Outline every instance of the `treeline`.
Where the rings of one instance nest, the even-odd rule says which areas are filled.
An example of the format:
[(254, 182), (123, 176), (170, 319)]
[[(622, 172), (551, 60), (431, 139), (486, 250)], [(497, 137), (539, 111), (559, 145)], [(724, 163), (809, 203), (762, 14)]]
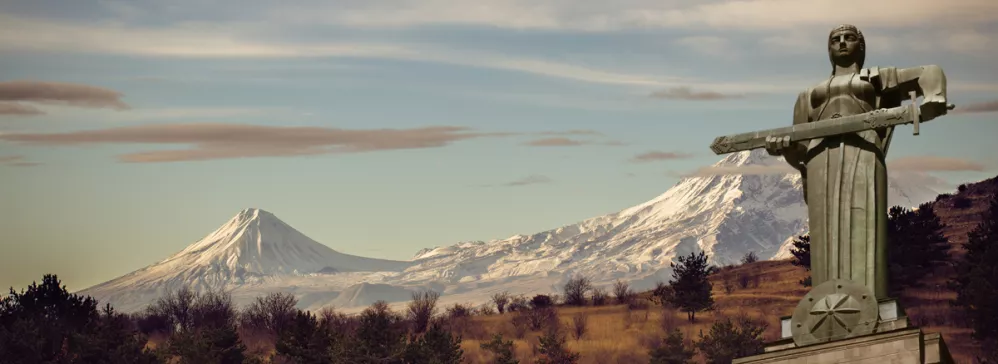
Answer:
[[(101, 307), (93, 298), (69, 293), (54, 274), (18, 293), (11, 289), (9, 297), (0, 298), (0, 363), (219, 363), (347, 363), (442, 364), (467, 362), (461, 347), (463, 336), (471, 335), (482, 341), (480, 348), (489, 354), (489, 363), (518, 364), (514, 341), (488, 329), (472, 317), (502, 315), (514, 328), (515, 339), (524, 340), (527, 332), (534, 332), (535, 363), (554, 364), (578, 363), (582, 355), (567, 348), (567, 338), (583, 339), (587, 331), (586, 313), (580, 312), (564, 323), (557, 314), (561, 307), (618, 304), (647, 313), (651, 304), (661, 305), (665, 311), (684, 310), (692, 321), (696, 312), (714, 309), (708, 275), (713, 272), (703, 252), (679, 258), (670, 283), (660, 283), (650, 298), (641, 298), (623, 281), (616, 282), (611, 291), (595, 287), (587, 277), (573, 277), (563, 285), (563, 295), (514, 296), (505, 291), (492, 296), (491, 304), (475, 307), (463, 303), (439, 308), (437, 292), (416, 292), (403, 311), (395, 312), (384, 302), (376, 302), (358, 315), (347, 315), (328, 308), (315, 313), (298, 309), (296, 299), (289, 294), (273, 293), (260, 298), (241, 311), (236, 308), (228, 294), (211, 291), (201, 293), (184, 288), (163, 297), (140, 313), (128, 315), (116, 312), (109, 304)], [(676, 325), (663, 316), (662, 340), (647, 351), (649, 363), (692, 363), (697, 351), (710, 363), (729, 363), (734, 358), (761, 352), (763, 324), (744, 317), (724, 318), (694, 340), (684, 337)], [(246, 341), (272, 343), (264, 350), (250, 349)]]

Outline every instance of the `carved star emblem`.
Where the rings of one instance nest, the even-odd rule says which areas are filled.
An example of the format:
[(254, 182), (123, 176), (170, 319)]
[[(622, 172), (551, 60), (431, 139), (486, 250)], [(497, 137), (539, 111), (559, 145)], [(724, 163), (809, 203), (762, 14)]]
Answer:
[(844, 330), (850, 333), (859, 318), (860, 308), (857, 301), (849, 295), (841, 293), (834, 293), (826, 296), (815, 304), (811, 309), (809, 313), (814, 319), (809, 332), (814, 333), (824, 326), (828, 326), (827, 330), (832, 331)]

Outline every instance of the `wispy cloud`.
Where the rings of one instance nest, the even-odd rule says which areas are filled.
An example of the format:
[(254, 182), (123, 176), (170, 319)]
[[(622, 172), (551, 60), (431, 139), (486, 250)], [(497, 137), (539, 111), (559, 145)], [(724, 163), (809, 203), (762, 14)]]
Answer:
[(526, 177), (516, 180), (504, 183), (499, 186), (512, 187), (531, 185), (536, 184), (541, 184), (550, 183), (554, 181), (550, 178), (543, 175), (531, 175)]
[(33, 106), (15, 102), (4, 102), (0, 101), (0, 115), (39, 115), (44, 113)]
[(141, 152), (120, 155), (119, 160), (123, 162), (143, 163), (188, 161), (259, 157), (281, 157), (339, 153), (353, 153), (389, 150), (442, 147), (457, 141), (476, 138), (506, 136), (511, 134), (472, 132), (465, 127), (438, 126), (410, 129), (346, 129), (315, 127), (282, 127), (236, 124), (170, 124), (166, 125), (147, 125), (72, 132), (39, 134), (21, 133), (0, 134), (0, 140), (43, 146), (65, 146), (91, 144), (143, 144), (190, 145), (188, 149)]
[(667, 160), (684, 159), (692, 157), (692, 154), (687, 153), (675, 152), (651, 151), (645, 153), (639, 154), (630, 159), (630, 161), (635, 162), (650, 162), (654, 161)]
[(529, 141), (524, 143), (524, 145), (533, 146), (578, 146), (592, 143), (591, 142), (581, 141), (568, 138), (560, 137), (556, 137), (554, 138), (548, 138), (540, 139)]
[(893, 171), (920, 172), (940, 172), (947, 171), (951, 172), (970, 171), (985, 171), (987, 166), (979, 162), (967, 159), (959, 158), (928, 156), (911, 156), (898, 158), (887, 162), (888, 170)]
[(29, 161), (23, 156), (19, 155), (12, 155), (10, 156), (0, 156), (0, 165), (4, 165), (18, 167), (31, 167), (40, 165), (41, 163)]
[(993, 100), (991, 101), (975, 103), (964, 105), (959, 105), (951, 112), (955, 114), (968, 113), (981, 113), (998, 112), (998, 100)]
[(579, 140), (562, 137), (555, 137), (551, 138), (545, 138), (528, 141), (523, 143), (523, 145), (541, 147), (563, 147), (574, 146), (593, 145), (616, 146), (626, 145), (626, 143), (619, 141), (605, 141)]
[(604, 134), (596, 130), (581, 129), (575, 129), (577, 130), (557, 131), (548, 131), (536, 133), (539, 135), (590, 135), (599, 136)]
[[(80, 107), (107, 108), (118, 110), (129, 109), (128, 105), (121, 101), (122, 94), (112, 90), (93, 86), (69, 83), (30, 81), (9, 81), (0, 83), (0, 102), (30, 102), (48, 104), (62, 104)], [(39, 113), (41, 110), (33, 109)], [(18, 109), (15, 105), (12, 109)], [(24, 112), (24, 107), (20, 109)]]
[(677, 87), (654, 92), (648, 95), (654, 98), (697, 101), (707, 101), (739, 98), (743, 97), (742, 95), (732, 94), (727, 94), (711, 91), (694, 91), (689, 87)]
[(285, 34), (290, 39), (280, 40), (258, 37), (261, 30), (245, 24), (207, 23), (184, 23), (156, 28), (127, 26), (116, 23), (81, 24), (60, 22), (37, 18), (32, 19), (0, 15), (0, 51), (35, 51), (48, 52), (114, 54), (136, 56), (190, 58), (306, 58), (319, 57), (387, 59), (420, 62), (427, 62), (519, 72), (560, 79), (599, 84), (656, 88), (678, 88), (692, 84), (702, 85), (718, 92), (783, 92), (799, 88), (798, 84), (769, 82), (764, 84), (750, 80), (743, 82), (711, 82), (704, 78), (679, 76), (662, 73), (635, 73), (621, 69), (607, 69), (537, 57), (420, 42), (403, 43), (367, 40), (307, 41)]
[(794, 0), (760, 0), (752, 1), (624, 0), (619, 2), (581, 1), (551, 1), (540, 3), (527, 0), (486, 0), (471, 2), (439, 0), (416, 1), (406, 0), (392, 0), (377, 2), (360, 2), (348, 7), (338, 3), (321, 5), (310, 3), (284, 6), (272, 10), (272, 18), (288, 23), (331, 23), (364, 28), (401, 28), (431, 25), (457, 25), (495, 27), (515, 29), (569, 30), (595, 32), (634, 29), (675, 29), (788, 30), (813, 27), (830, 22), (827, 16), (844, 8), (865, 10), (849, 17), (850, 21), (860, 24), (875, 24), (880, 27), (898, 27), (919, 26), (930, 22), (949, 25), (979, 24), (995, 19), (998, 8), (991, 0), (967, 0), (949, 3), (926, 0), (888, 0), (873, 2), (858, 0), (815, 0), (803, 2)]

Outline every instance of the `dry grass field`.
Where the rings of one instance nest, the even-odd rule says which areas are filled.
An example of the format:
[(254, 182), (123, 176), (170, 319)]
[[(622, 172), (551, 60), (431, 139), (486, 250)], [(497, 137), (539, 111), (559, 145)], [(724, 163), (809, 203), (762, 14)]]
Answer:
[[(557, 307), (559, 319), (569, 332), (567, 347), (581, 354), (580, 363), (648, 363), (649, 350), (662, 340), (670, 328), (678, 327), (688, 341), (697, 339), (702, 331), (705, 335), (714, 321), (720, 318), (745, 315), (768, 324), (764, 336), (767, 342), (779, 337), (779, 317), (790, 315), (799, 300), (808, 290), (796, 282), (808, 276), (803, 269), (791, 265), (789, 261), (764, 261), (731, 268), (714, 276), (715, 311), (698, 314), (694, 323), (687, 322), (685, 313), (669, 310), (650, 303), (646, 309), (631, 310), (625, 305), (613, 305), (597, 307)], [(978, 349), (970, 336), (970, 330), (963, 328), (955, 310), (949, 307), (948, 300), (955, 296), (950, 292), (922, 289), (909, 291), (901, 301), (906, 303), (906, 311), (913, 323), (920, 325), (925, 332), (941, 332), (958, 363), (970, 363)], [(462, 329), (464, 335), (463, 348), (469, 363), (487, 363), (491, 355), (478, 347), (483, 342), (488, 341), (493, 333), (501, 333), (505, 339), (513, 339), (518, 359), (523, 363), (534, 362), (540, 332), (528, 332), (519, 338), (512, 322), (513, 314), (472, 317), (471, 322)], [(729, 294), (725, 292), (721, 280), (727, 275), (736, 276), (742, 272), (760, 276), (759, 287), (737, 288)], [(577, 341), (572, 334), (574, 317), (579, 314), (586, 315), (586, 332)], [(704, 359), (698, 354), (698, 363)]]

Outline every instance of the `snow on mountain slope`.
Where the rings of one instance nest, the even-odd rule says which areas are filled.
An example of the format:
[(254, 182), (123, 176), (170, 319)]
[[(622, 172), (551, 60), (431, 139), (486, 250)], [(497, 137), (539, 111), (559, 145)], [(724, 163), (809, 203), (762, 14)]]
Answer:
[(282, 221), (270, 212), (258, 209), (245, 209), (206, 237), (162, 261), (115, 279), (84, 290), (83, 293), (124, 306), (133, 303), (141, 305), (151, 297), (157, 297), (162, 293), (187, 285), (197, 290), (212, 289), (230, 289), (242, 286), (264, 285), (269, 281), (288, 276), (315, 275), (325, 275), (331, 272), (369, 272), (402, 271), (412, 263), (361, 257), (340, 253), (307, 237)]
[[(648, 287), (658, 280), (667, 280), (674, 257), (702, 250), (708, 254), (713, 264), (733, 264), (751, 250), (764, 259), (785, 256), (790, 239), (807, 231), (807, 210), (803, 200), (800, 175), (796, 173), (786, 173), (789, 168), (781, 159), (770, 156), (762, 150), (732, 154), (694, 176), (684, 178), (663, 194), (649, 201), (613, 214), (592, 218), (578, 223), (531, 235), (520, 235), (488, 242), (468, 242), (418, 251), (414, 259), (418, 264), (408, 269), (398, 277), (399, 281), (409, 283), (445, 282), (453, 293), (465, 292), (530, 276), (550, 276), (549, 283), (556, 286), (575, 273), (584, 273), (598, 284), (608, 284), (619, 277), (629, 279), (637, 287)], [(939, 193), (923, 186), (908, 184), (901, 186), (892, 177), (889, 200), (891, 204), (913, 206), (932, 199)]]
[[(82, 292), (127, 311), (140, 308), (182, 284), (198, 289), (225, 287), (240, 305), (267, 293), (279, 291), (294, 294), (299, 300), (299, 307), (313, 310), (331, 304), (346, 312), (355, 311), (377, 300), (405, 302), (413, 290), (430, 289), (442, 293), (440, 303), (464, 302), (481, 303), (492, 293), (503, 289), (515, 294), (558, 293), (566, 280), (576, 274), (586, 274), (600, 287), (620, 278), (628, 281), (637, 289), (650, 288), (657, 281), (668, 281), (674, 257), (705, 250), (713, 264), (733, 264), (751, 250), (764, 259), (787, 257), (790, 239), (807, 231), (807, 210), (802, 197), (801, 180), (783, 161), (760, 150), (729, 155), (711, 167), (695, 172), (650, 201), (617, 212), (531, 235), (518, 235), (501, 240), (469, 242), (420, 250), (409, 263), (344, 255), (312, 240), (263, 210), (247, 209), (207, 237), (163, 261)], [(892, 205), (914, 206), (933, 199), (937, 194), (929, 180), (891, 173), (888, 201)]]

